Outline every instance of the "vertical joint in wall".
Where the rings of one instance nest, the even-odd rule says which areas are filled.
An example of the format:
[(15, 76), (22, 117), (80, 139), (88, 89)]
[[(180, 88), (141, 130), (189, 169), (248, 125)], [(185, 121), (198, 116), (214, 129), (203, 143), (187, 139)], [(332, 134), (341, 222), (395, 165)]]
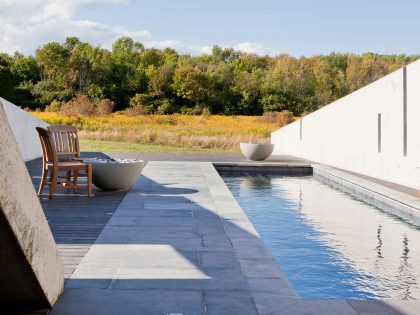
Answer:
[(381, 125), (382, 125), (381, 122), (381, 115), (382, 114), (378, 113), (378, 118), (377, 116), (378, 122), (377, 121), (378, 131), (378, 149), (377, 147), (378, 153), (381, 153), (381, 137), (382, 139), (381, 128), (382, 130)]
[(407, 68), (403, 66), (403, 156), (407, 156)]
[(303, 133), (302, 127), (302, 123), (303, 117), (301, 117), (299, 121), (300, 121), (299, 128), (300, 126), (300, 140), (302, 140), (302, 131)]

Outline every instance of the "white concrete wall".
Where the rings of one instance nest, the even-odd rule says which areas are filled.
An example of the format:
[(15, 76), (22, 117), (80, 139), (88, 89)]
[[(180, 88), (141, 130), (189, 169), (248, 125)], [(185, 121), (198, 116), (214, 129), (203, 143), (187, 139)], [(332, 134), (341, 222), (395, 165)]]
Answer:
[(35, 127), (45, 127), (49, 125), (31, 114), (26, 112), (10, 102), (0, 97), (0, 106), (3, 106), (7, 117), (17, 142), (24, 161), (28, 161), (42, 156), (42, 151), (39, 139)]
[[(420, 189), (420, 60), (406, 66), (407, 80), (407, 153), (404, 157), (403, 114), (404, 103), (403, 68), (343, 98), (338, 100), (303, 118), (302, 122), (297, 121), (272, 133), (271, 139), (275, 146), (274, 154), (285, 153), (317, 162), (378, 178), (400, 184)], [(382, 117), (382, 131), (381, 152), (378, 154), (378, 126), (377, 122), (378, 112)], [(300, 123), (302, 123), (302, 139), (300, 139)]]
[(1, 315), (6, 313), (8, 309), (23, 312), (36, 309), (49, 308), (54, 304), (63, 290), (64, 284), (63, 267), (59, 253), (38, 197), (34, 189), (31, 178), (20, 154), (20, 150), (15, 138), (7, 116), (2, 106), (0, 105), (0, 236), (1, 243), (0, 278)]

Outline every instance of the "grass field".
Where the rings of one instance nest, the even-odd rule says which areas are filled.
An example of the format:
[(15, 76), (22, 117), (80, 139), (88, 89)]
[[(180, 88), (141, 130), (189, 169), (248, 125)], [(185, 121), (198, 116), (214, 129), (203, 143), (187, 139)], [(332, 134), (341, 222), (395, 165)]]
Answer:
[(51, 124), (67, 124), (76, 126), (79, 130), (79, 135), (82, 140), (83, 150), (110, 151), (122, 151), (163, 152), (208, 153), (225, 152), (230, 153), (238, 150), (240, 142), (257, 141), (268, 141), (271, 132), (279, 128), (278, 122), (266, 122), (259, 116), (232, 116), (210, 115), (206, 116), (168, 115), (145, 115), (129, 117), (122, 113), (114, 113), (108, 116), (88, 117), (71, 117), (53, 112), (35, 112), (33, 114)]
[(110, 141), (90, 140), (82, 139), (80, 142), (81, 150), (87, 152), (130, 152), (153, 153), (187, 153), (210, 154), (224, 154), (239, 153), (239, 151), (221, 150), (210, 149), (206, 149), (191, 147), (170, 146), (166, 145), (152, 144), (135, 143), (114, 141)]

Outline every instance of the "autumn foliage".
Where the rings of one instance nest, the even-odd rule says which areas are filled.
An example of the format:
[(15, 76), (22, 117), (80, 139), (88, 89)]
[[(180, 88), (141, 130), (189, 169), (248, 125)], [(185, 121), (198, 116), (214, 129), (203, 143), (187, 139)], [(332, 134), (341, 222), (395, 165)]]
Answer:
[(306, 112), (311, 112), (366, 85), (419, 58), (419, 56), (366, 54), (358, 55), (350, 53), (332, 53), (328, 55), (320, 55), (296, 57), (284, 54), (275, 56), (258, 56), (215, 46), (210, 54), (203, 54), (198, 56), (182, 55), (170, 48), (163, 49), (145, 48), (143, 44), (125, 36), (117, 39), (110, 50), (84, 42), (74, 37), (69, 37), (62, 43), (50, 42), (39, 48), (34, 56), (0, 54), (0, 95), (21, 106), (36, 109), (56, 111), (62, 107), (62, 112), (71, 115), (107, 114), (113, 110), (127, 110), (127, 115), (148, 114), (200, 114), (204, 112), (228, 115), (261, 115), (268, 112), (280, 112), (286, 110), (296, 115)]

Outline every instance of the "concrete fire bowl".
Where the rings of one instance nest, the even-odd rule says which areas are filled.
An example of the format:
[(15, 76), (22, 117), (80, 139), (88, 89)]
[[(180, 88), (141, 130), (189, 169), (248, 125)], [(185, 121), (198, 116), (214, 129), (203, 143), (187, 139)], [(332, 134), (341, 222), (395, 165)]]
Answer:
[(274, 149), (274, 144), (254, 143), (240, 143), (240, 148), (242, 153), (247, 159), (255, 161), (259, 161), (267, 159), (272, 153)]
[(99, 159), (86, 162), (92, 164), (92, 180), (94, 185), (103, 190), (109, 191), (110, 190), (124, 190), (129, 188), (140, 176), (145, 163), (141, 160), (113, 159)]

